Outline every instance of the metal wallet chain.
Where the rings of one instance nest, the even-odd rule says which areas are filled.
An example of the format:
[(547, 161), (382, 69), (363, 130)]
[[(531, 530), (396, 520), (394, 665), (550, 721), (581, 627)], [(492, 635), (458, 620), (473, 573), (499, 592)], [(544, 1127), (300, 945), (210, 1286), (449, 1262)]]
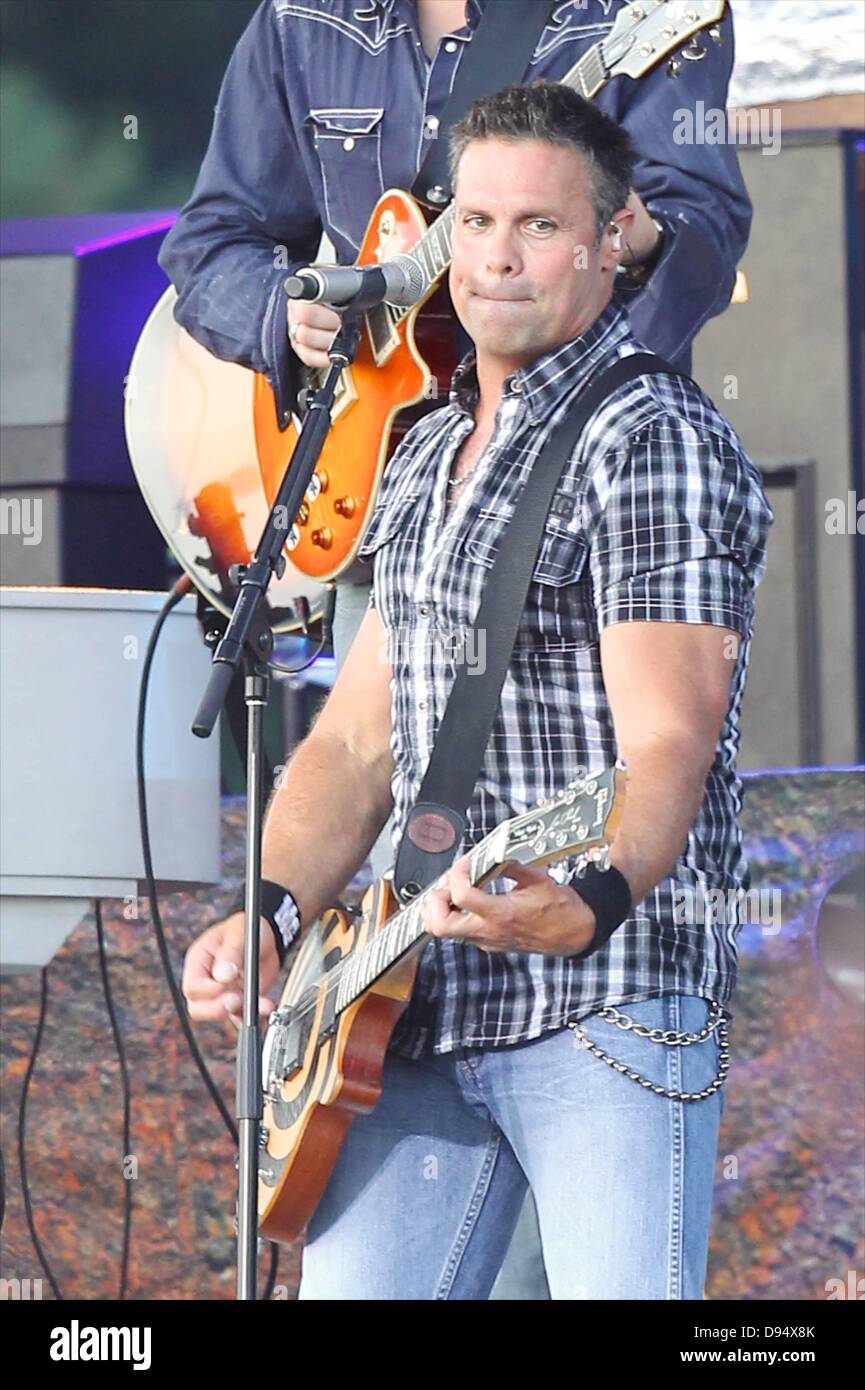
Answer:
[(594, 1016), (601, 1017), (624, 1030), (629, 1030), (654, 1042), (670, 1046), (690, 1044), (705, 1041), (714, 1030), (718, 1029), (719, 1063), (716, 1077), (700, 1092), (675, 1092), (655, 1083), (608, 1055), (589, 1038), (578, 1022), (572, 1021), (566, 1024), (573, 1032), (578, 1043), (614, 1069), (656, 1094), (678, 1101), (698, 1101), (709, 1097), (723, 1085), (729, 1069), (727, 1018), (721, 1005), (709, 998), (709, 1015), (705, 1025), (697, 1034), (648, 1027), (633, 1020), (613, 1006), (604, 1006)]

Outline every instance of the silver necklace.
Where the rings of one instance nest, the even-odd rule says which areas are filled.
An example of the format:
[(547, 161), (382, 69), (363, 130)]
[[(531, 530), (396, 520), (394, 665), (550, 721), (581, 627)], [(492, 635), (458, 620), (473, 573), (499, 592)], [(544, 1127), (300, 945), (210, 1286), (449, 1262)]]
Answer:
[(455, 488), (462, 485), (471, 477), (477, 466), (476, 463), (466, 474), (461, 477), (448, 479), (448, 487)]

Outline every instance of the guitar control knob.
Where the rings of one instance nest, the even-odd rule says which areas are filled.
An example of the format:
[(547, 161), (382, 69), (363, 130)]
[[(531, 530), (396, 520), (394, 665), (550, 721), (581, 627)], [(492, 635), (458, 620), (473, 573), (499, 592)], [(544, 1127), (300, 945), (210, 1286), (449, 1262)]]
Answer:
[(349, 518), (353, 515), (356, 509), (356, 503), (354, 498), (349, 496), (336, 499), (334, 503), (334, 510), (340, 515), (344, 517)]
[(313, 544), (320, 547), (325, 550), (331, 548), (333, 537), (330, 528), (326, 527), (321, 527), (312, 532), (311, 539)]
[(306, 502), (302, 502), (298, 510), (296, 519), (298, 524), (302, 526), (307, 524), (309, 517), (309, 507)]

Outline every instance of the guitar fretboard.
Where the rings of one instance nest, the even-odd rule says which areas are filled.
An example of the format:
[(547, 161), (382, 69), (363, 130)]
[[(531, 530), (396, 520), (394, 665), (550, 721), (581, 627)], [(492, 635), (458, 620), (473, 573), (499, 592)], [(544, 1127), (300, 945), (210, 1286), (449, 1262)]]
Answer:
[[(391, 967), (426, 935), (422, 925), (422, 902), (432, 889), (428, 888), (392, 917), (376, 934), (373, 940), (362, 949), (353, 953), (340, 970), (336, 995), (336, 1011), (340, 1011), (357, 998), (381, 975)], [(495, 854), (490, 843), (492, 836), (488, 837), (469, 852), (469, 876), (473, 885), (481, 884), (496, 866)]]

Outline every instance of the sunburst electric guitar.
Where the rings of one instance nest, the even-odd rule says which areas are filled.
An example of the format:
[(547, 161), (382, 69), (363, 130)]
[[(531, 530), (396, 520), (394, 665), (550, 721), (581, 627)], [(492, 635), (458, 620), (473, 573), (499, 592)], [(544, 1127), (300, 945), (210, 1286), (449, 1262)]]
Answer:
[[(358, 912), (333, 909), (325, 912), (304, 939), (276, 1010), (271, 1015), (262, 1053), (263, 1116), (258, 1159), (258, 1206), (260, 1234), (286, 1244), (300, 1236), (321, 1197), (353, 1117), (372, 1110), (381, 1093), (381, 1071), (390, 1035), (411, 994), (420, 952), (431, 939), (421, 926), (422, 894), (400, 909), (387, 877), (370, 887)], [(604, 864), (623, 811), (626, 775), (622, 762), (573, 783), (560, 795), (501, 824), (470, 852), (470, 878), (480, 887), (507, 870), (507, 864), (543, 865), (577, 855), (577, 872), (591, 861)]]

